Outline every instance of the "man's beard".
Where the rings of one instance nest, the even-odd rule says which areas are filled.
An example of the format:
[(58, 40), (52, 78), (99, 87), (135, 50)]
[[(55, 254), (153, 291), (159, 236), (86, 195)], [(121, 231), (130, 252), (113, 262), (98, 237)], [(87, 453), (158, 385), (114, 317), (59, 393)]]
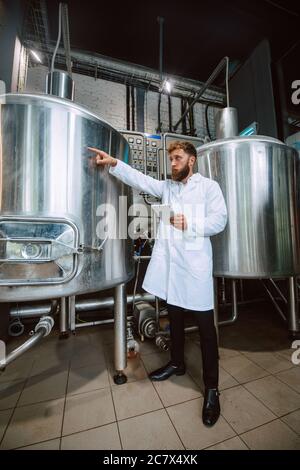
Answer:
[(185, 167), (181, 170), (180, 171), (172, 170), (172, 179), (176, 181), (181, 181), (187, 177), (190, 171), (190, 166), (189, 168), (188, 162)]

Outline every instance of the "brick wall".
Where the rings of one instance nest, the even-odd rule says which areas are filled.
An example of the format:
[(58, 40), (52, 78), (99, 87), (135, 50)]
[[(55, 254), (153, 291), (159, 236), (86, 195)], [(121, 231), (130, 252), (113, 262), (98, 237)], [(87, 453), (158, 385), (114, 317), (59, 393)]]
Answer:
[[(91, 77), (74, 73), (73, 77), (75, 84), (75, 102), (86, 107), (103, 119), (107, 121), (114, 127), (120, 130), (126, 129), (126, 89), (125, 85), (120, 84), (100, 79), (95, 80)], [(158, 125), (158, 93), (148, 91), (145, 95), (145, 112), (144, 116), (145, 128), (145, 132), (151, 133), (155, 133)], [(45, 91), (45, 84), (47, 71), (47, 67), (40, 65), (28, 69), (26, 91), (31, 92), (40, 93)], [(197, 135), (202, 138), (207, 135), (205, 121), (205, 107), (201, 104), (196, 104), (194, 108), (195, 124)], [(168, 100), (166, 95), (162, 95), (161, 106), (161, 119), (164, 133), (169, 130)], [(172, 120), (174, 125), (181, 116), (181, 100), (176, 97), (172, 97)], [(211, 135), (214, 135), (214, 108), (209, 108), (209, 123)], [(181, 132), (180, 126), (177, 132)]]

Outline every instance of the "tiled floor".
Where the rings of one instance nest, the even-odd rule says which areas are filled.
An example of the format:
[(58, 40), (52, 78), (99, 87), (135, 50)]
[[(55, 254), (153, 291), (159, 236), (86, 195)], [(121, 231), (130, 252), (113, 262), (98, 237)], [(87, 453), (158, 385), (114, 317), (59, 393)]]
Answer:
[[(203, 400), (203, 388), (201, 366), (201, 356), (198, 337), (194, 332), (186, 337), (186, 360), (188, 371), (185, 376), (173, 377), (165, 382), (153, 383), (147, 377), (148, 372), (164, 364), (169, 358), (168, 353), (160, 352), (152, 342), (142, 343), (139, 357), (129, 360), (126, 372), (129, 381), (125, 384), (118, 386), (113, 383), (113, 329), (105, 327), (80, 329), (76, 335), (61, 341), (53, 334), (8, 367), (0, 377), (0, 449), (22, 448), (31, 449), (222, 449), (300, 449), (300, 365), (293, 365), (291, 358), (293, 351), (285, 327), (275, 313), (256, 308), (242, 311), (236, 324), (220, 329), (220, 382), (222, 414), (217, 424), (210, 429), (204, 427), (201, 420), (201, 411)], [(16, 345), (16, 341), (9, 344), (10, 349)]]

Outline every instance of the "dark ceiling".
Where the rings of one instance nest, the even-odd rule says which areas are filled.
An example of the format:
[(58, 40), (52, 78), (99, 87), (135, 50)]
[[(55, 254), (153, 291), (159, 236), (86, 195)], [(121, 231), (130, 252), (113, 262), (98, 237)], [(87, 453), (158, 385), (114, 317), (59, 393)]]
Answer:
[[(159, 28), (157, 20), (158, 15), (164, 17), (164, 72), (205, 81), (223, 56), (228, 55), (233, 66), (244, 61), (260, 41), (266, 37), (270, 40), (272, 59), (276, 63), (291, 47), (295, 54), (293, 46), (300, 38), (300, 2), (281, 0), (204, 0), (200, 1), (142, 0), (121, 1), (63, 0), (68, 4), (71, 47), (90, 51), (142, 65), (155, 69), (159, 69)], [(47, 0), (50, 36), (55, 41), (57, 34), (58, 12), (58, 0)], [(291, 60), (290, 68), (299, 68), (300, 61)]]

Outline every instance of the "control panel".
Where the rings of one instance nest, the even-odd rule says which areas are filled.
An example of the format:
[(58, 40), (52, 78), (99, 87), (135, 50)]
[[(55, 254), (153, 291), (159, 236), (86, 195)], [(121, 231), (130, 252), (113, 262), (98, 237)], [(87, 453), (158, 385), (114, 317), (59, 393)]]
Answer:
[(161, 154), (162, 150), (161, 141), (161, 136), (159, 135), (145, 134), (146, 144), (146, 156), (147, 174), (157, 179), (161, 179), (161, 174), (160, 170), (161, 166)]
[(161, 179), (161, 158), (162, 152), (161, 135), (156, 135), (127, 131), (123, 131), (121, 132), (129, 144), (131, 152), (131, 159), (130, 163), (132, 167), (156, 179)]

